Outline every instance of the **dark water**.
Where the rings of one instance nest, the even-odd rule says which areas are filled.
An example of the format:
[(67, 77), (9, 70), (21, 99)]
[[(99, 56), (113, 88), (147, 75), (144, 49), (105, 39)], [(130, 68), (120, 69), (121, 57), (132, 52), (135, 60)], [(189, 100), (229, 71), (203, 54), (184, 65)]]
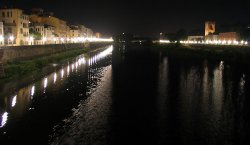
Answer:
[(28, 86), (1, 97), (0, 102), (0, 121), (1, 125), (0, 132), (0, 144), (46, 144), (103, 145), (138, 144), (163, 145), (167, 144), (180, 145), (245, 145), (250, 144), (250, 96), (250, 70), (248, 65), (211, 60), (198, 60), (190, 58), (184, 59), (168, 56), (160, 52), (141, 49), (123, 54), (117, 50), (122, 48), (114, 47), (113, 54), (109, 53), (113, 47), (109, 47), (106, 51), (94, 55), (88, 58), (81, 56), (53, 73), (40, 80), (35, 81)]

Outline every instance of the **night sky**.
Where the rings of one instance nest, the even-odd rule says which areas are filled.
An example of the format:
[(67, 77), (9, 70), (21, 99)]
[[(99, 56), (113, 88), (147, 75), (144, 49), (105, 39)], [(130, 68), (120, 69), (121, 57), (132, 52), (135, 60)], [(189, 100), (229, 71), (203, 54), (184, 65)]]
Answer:
[(100, 32), (107, 35), (112, 35), (117, 33), (128, 32), (139, 35), (158, 36), (160, 32), (174, 32), (179, 29), (182, 28), (188, 31), (195, 29), (203, 29), (205, 19), (206, 20), (211, 20), (216, 21), (217, 24), (224, 24), (242, 22), (250, 22), (250, 9), (247, 0), (238, 0), (234, 2), (223, 0), (209, 0), (205, 1), (199, 0), (194, 0), (184, 1), (174, 0), (170, 1), (166, 0), (157, 1), (157, 0), (152, 1), (146, 0), (93, 0), (0, 0), (5, 2), (0, 3), (1, 6), (7, 1), (8, 5), (12, 5), (19, 8), (24, 9), (28, 13), (31, 8), (42, 8), (49, 11), (53, 11), (56, 16), (69, 22), (75, 23), (76, 22), (81, 23), (91, 28), (96, 32)]

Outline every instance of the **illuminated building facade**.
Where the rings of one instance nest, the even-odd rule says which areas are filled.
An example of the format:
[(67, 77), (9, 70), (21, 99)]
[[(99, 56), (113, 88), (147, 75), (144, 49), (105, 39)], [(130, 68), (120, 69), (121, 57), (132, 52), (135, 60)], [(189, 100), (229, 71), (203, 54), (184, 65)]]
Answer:
[(4, 33), (3, 28), (4, 30), (3, 26), (3, 22), (0, 22), (0, 46), (3, 45), (4, 45)]
[(206, 21), (208, 22), (205, 22), (205, 36), (209, 36), (207, 35), (211, 34), (215, 33), (215, 22), (210, 21)]
[(240, 37), (238, 33), (236, 32), (226, 32), (222, 33), (219, 33), (219, 40), (220, 40), (224, 41), (223, 40), (227, 41), (231, 40), (232, 41), (239, 41), (240, 39)]
[(5, 8), (7, 9), (0, 9), (0, 21), (2, 21), (4, 26), (4, 36), (5, 44), (10, 45), (28, 45), (29, 43), (29, 19), (28, 15), (25, 15), (22, 10), (18, 9), (9, 9)]

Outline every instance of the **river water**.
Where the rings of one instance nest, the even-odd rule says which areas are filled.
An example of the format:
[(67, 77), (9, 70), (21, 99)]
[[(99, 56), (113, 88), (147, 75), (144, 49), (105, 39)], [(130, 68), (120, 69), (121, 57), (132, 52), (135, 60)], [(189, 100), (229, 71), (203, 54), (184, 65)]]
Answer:
[(83, 55), (79, 56), (65, 64), (58, 70), (15, 91), (11, 88), (8, 95), (0, 97), (0, 144), (10, 144), (35, 145), (39, 144), (66, 145), (119, 145), (140, 144), (161, 145), (165, 144), (182, 145), (242, 145), (249, 144), (250, 128), (250, 83), (250, 70), (248, 65), (227, 63), (223, 60), (193, 60), (191, 55), (188, 60), (167, 55), (159, 51), (140, 50), (124, 53), (123, 48), (109, 46), (103, 51), (92, 54), (88, 57)]

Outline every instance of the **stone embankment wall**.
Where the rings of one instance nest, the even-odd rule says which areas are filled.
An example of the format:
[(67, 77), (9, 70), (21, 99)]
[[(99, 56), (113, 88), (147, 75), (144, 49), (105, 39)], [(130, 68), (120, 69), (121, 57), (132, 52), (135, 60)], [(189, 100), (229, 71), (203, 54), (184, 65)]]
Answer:
[(42, 45), (22, 46), (7, 46), (1, 47), (0, 45), (0, 64), (8, 62), (8, 61), (21, 60), (31, 59), (36, 57), (54, 54), (60, 52), (62, 52), (75, 49), (79, 49), (88, 48), (92, 49), (104, 46), (112, 43), (103, 42), (105, 43), (96, 42), (92, 42), (94, 43), (83, 43), (63, 44), (58, 44)]
[(26, 60), (32, 59), (38, 57), (49, 55), (52, 55), (56, 53), (73, 50), (74, 49), (81, 49), (88, 48), (93, 49), (106, 46), (112, 44), (111, 42), (94, 42), (88, 43), (90, 42), (86, 43), (82, 43), (62, 44), (58, 44), (42, 45), (22, 46), (5, 46), (1, 47), (0, 45), (0, 77), (1, 77), (5, 76), (4, 69), (4, 64), (11, 61)]

